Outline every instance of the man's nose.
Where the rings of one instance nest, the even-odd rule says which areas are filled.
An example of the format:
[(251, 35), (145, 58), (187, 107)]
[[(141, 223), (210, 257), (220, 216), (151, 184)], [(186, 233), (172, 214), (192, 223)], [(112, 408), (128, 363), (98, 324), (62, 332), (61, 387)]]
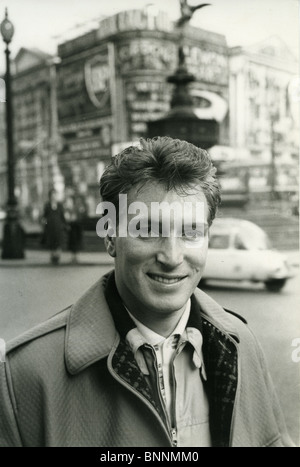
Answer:
[(162, 238), (160, 244), (160, 248), (157, 254), (157, 261), (163, 265), (169, 268), (173, 268), (181, 264), (184, 258), (182, 242), (181, 242), (179, 237), (172, 236), (168, 237)]

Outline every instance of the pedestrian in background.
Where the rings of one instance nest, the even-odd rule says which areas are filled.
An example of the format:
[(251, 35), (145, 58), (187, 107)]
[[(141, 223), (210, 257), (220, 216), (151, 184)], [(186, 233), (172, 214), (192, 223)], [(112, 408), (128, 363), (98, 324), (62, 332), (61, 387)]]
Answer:
[(64, 214), (64, 210), (62, 204), (58, 200), (57, 192), (54, 188), (49, 191), (49, 200), (45, 205), (42, 219), (42, 223), (44, 226), (42, 241), (44, 247), (50, 250), (50, 260), (52, 264), (58, 264), (60, 260), (61, 252), (63, 245), (65, 237), (66, 225)]
[(65, 218), (68, 224), (68, 250), (72, 253), (71, 262), (76, 264), (78, 261), (78, 253), (82, 250), (83, 246), (83, 230), (82, 221), (86, 214), (86, 208), (84, 203), (81, 197), (76, 195), (71, 196), (67, 197), (65, 205)]

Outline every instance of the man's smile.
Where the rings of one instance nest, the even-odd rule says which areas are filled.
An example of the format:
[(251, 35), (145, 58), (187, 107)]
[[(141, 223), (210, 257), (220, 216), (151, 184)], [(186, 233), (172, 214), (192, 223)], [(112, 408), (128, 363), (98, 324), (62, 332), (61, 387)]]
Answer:
[(159, 274), (147, 273), (148, 277), (150, 277), (151, 280), (161, 283), (169, 285), (176, 284), (180, 282), (186, 278), (187, 277), (189, 276), (185, 275), (175, 275)]

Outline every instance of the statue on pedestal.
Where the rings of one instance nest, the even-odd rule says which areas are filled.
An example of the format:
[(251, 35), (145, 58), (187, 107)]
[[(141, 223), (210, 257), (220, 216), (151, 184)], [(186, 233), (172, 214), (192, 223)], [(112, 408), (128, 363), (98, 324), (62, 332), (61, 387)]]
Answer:
[(187, 0), (180, 0), (180, 2), (181, 16), (177, 22), (177, 26), (180, 27), (184, 27), (187, 22), (189, 22), (196, 10), (212, 4), (205, 3), (201, 4), (199, 4), (194, 6), (188, 5)]

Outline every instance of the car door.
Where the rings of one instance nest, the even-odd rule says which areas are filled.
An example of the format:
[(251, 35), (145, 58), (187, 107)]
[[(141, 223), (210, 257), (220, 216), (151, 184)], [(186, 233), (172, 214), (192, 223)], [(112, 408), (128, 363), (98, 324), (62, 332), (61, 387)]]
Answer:
[(204, 279), (232, 279), (233, 271), (233, 260), (234, 252), (231, 247), (232, 241), (230, 232), (214, 232), (210, 237), (209, 241), (209, 245), (206, 264), (205, 270), (203, 276)]
[(248, 280), (254, 276), (255, 272), (255, 256), (252, 251), (248, 249), (247, 245), (239, 231), (234, 233), (232, 240), (230, 260), (231, 269), (230, 272), (230, 279), (237, 280)]

